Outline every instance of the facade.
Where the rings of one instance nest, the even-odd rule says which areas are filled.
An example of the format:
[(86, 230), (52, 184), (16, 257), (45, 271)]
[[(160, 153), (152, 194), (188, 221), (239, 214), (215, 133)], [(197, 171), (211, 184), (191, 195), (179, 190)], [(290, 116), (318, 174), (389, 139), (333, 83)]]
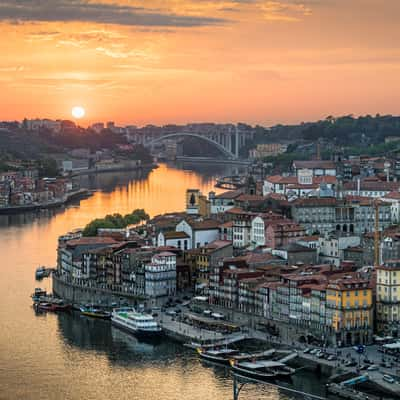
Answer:
[(191, 238), (186, 232), (178, 231), (161, 232), (157, 235), (157, 247), (172, 246), (184, 251), (191, 248)]
[(157, 298), (162, 297), (174, 296), (176, 293), (176, 257), (174, 253), (168, 252), (162, 252), (154, 255), (151, 260), (151, 263), (145, 265), (144, 269), (145, 277), (145, 295), (151, 298), (155, 305)]
[[(292, 218), (297, 222), (306, 228), (307, 233), (312, 234), (316, 232), (323, 234), (333, 231), (338, 231), (360, 235), (364, 233), (373, 231), (375, 226), (375, 209), (372, 200), (368, 198), (358, 197), (348, 197), (344, 199), (328, 198), (308, 198), (298, 199), (292, 202)], [(391, 225), (391, 213), (390, 204), (380, 201), (379, 206), (379, 224), (381, 231)]]
[(369, 344), (372, 342), (373, 326), (373, 311), (372, 288), (368, 280), (355, 276), (349, 275), (331, 282), (327, 286), (326, 318), (328, 326), (332, 329), (334, 342), (338, 346), (348, 346), (362, 344)]
[(242, 195), (243, 191), (241, 190), (235, 190), (233, 191), (228, 191), (217, 195), (216, 196), (214, 192), (210, 192), (209, 196), (210, 204), (210, 208), (211, 214), (215, 214), (224, 213), (229, 210), (235, 207), (235, 200)]
[(336, 176), (337, 168), (336, 164), (332, 161), (318, 160), (310, 160), (306, 161), (293, 161), (292, 167), (296, 175), (298, 175), (300, 171), (306, 169), (311, 170), (314, 176)]
[(271, 193), (281, 194), (290, 197), (306, 197), (310, 195), (319, 193), (322, 186), (324, 186), (329, 192), (331, 196), (334, 195), (337, 185), (337, 181), (336, 176), (326, 175), (328, 176), (314, 176), (312, 170), (300, 170), (297, 176), (289, 176), (275, 175), (266, 177), (263, 184), (263, 194), (264, 196)]
[(385, 262), (382, 266), (376, 267), (377, 271), (376, 296), (376, 308), (377, 328), (379, 333), (392, 336), (399, 337), (400, 330), (400, 259), (395, 259)]
[(360, 246), (360, 237), (355, 235), (346, 235), (335, 233), (331, 233), (319, 238), (319, 261), (323, 263), (327, 263), (332, 264), (339, 266), (341, 262), (345, 259), (344, 254), (344, 250), (350, 247)]
[(194, 248), (198, 248), (212, 242), (213, 241), (219, 239), (219, 222), (209, 219), (202, 220), (198, 221), (187, 220), (183, 219), (176, 227), (176, 232), (185, 232), (190, 239), (190, 244), (188, 247), (189, 249)]

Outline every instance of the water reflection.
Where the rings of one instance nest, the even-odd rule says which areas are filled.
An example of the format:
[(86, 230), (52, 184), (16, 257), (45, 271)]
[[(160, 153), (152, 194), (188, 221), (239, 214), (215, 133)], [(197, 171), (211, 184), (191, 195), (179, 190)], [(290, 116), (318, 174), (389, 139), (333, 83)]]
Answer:
[[(214, 178), (220, 174), (229, 174), (229, 169), (222, 167), (206, 168), (204, 175), (190, 170), (181, 170), (165, 165), (142, 176), (130, 173), (113, 173), (84, 178), (91, 189), (102, 189), (87, 199), (81, 200), (79, 206), (11, 216), (0, 216), (0, 246), (2, 279), (0, 281), (0, 399), (67, 400), (89, 399), (98, 400), (114, 399), (145, 400), (204, 400), (209, 399), (222, 400), (231, 399), (232, 383), (226, 370), (204, 367), (193, 352), (171, 342), (164, 342), (158, 346), (140, 343), (132, 336), (114, 329), (109, 322), (82, 318), (78, 315), (58, 314), (35, 314), (29, 296), (38, 284), (34, 279), (34, 272), (38, 265), (55, 265), (57, 237), (69, 230), (83, 226), (90, 220), (114, 212), (127, 213), (136, 208), (145, 208), (150, 215), (184, 209), (186, 188), (199, 188), (205, 193), (213, 189)], [(263, 386), (250, 386), (243, 391), (242, 399), (279, 399), (283, 396), (274, 389)], [(39, 284), (47, 290), (51, 289), (49, 281), (45, 280)]]

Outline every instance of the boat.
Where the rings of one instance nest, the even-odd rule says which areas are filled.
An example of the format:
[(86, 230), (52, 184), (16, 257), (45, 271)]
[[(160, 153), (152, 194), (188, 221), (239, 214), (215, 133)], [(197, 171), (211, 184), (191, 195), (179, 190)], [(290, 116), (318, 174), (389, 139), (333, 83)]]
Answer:
[(46, 311), (50, 311), (54, 312), (61, 311), (70, 311), (72, 306), (71, 305), (71, 304), (66, 303), (61, 299), (59, 299), (51, 297), (40, 297), (40, 299), (39, 300), (35, 302), (34, 306), (37, 310)]
[(220, 364), (226, 365), (230, 365), (230, 360), (234, 356), (238, 354), (239, 352), (238, 350), (226, 348), (222, 349), (209, 349), (197, 348), (197, 352), (202, 359)]
[(35, 288), (35, 290), (33, 294), (31, 296), (32, 300), (35, 302), (39, 301), (41, 298), (47, 296), (47, 291), (40, 288)]
[(81, 306), (80, 309), (81, 315), (83, 315), (89, 317), (103, 319), (111, 319), (111, 313), (107, 311), (102, 310), (98, 308), (92, 307), (85, 307)]
[(247, 361), (239, 362), (233, 359), (229, 361), (233, 372), (239, 375), (253, 379), (258, 380), (265, 381), (277, 379), (288, 379), (291, 375), (295, 373), (295, 369), (288, 366), (283, 363), (275, 361), (260, 360), (256, 361)]
[(162, 334), (162, 329), (151, 315), (143, 313), (137, 312), (134, 308), (126, 307), (114, 309), (111, 316), (111, 320), (114, 325), (129, 332), (133, 334), (137, 337), (141, 339), (147, 340), (151, 340), (159, 338)]
[(42, 266), (38, 268), (37, 267), (35, 274), (36, 279), (38, 280), (44, 278), (46, 274), (46, 268)]

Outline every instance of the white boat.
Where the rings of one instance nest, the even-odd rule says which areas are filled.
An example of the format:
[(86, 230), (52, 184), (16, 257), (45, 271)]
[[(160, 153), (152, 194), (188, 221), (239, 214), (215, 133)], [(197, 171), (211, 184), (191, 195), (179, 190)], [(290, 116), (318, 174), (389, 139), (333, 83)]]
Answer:
[(160, 337), (162, 333), (162, 329), (151, 315), (137, 312), (134, 308), (125, 307), (123, 308), (118, 308), (114, 309), (111, 316), (111, 320), (114, 325), (129, 332), (142, 339), (146, 339), (151, 340)]

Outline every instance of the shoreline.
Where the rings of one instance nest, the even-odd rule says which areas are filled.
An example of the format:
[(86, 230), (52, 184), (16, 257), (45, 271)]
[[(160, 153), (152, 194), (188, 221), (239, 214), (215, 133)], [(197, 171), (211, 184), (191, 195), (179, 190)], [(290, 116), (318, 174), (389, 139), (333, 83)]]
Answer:
[(9, 215), (38, 210), (56, 208), (69, 203), (71, 201), (79, 198), (83, 198), (89, 196), (91, 192), (89, 189), (80, 189), (75, 191), (67, 193), (61, 198), (51, 201), (38, 204), (32, 204), (16, 206), (12, 206), (0, 208), (0, 215)]
[(67, 176), (71, 178), (88, 175), (93, 175), (111, 172), (135, 171), (140, 170), (151, 170), (157, 168), (159, 164), (151, 163), (153, 164), (133, 165), (129, 165), (121, 163), (116, 163), (118, 164), (114, 164), (109, 168), (97, 168), (87, 169), (79, 171), (76, 171)]

